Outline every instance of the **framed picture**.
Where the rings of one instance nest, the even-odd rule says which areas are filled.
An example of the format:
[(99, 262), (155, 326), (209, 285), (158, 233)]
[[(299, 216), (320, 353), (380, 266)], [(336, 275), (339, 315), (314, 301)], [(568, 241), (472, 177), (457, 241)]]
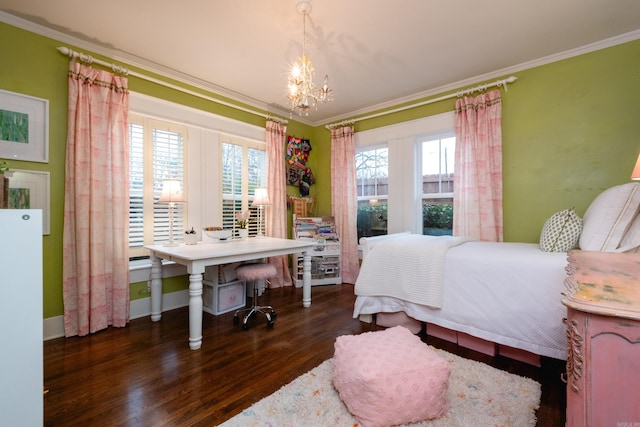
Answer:
[(50, 182), (50, 173), (43, 171), (20, 170), (12, 169), (9, 179), (8, 202), (8, 208), (13, 209), (41, 209), (43, 221), (43, 234), (50, 235), (50, 192), (49, 188)]
[(48, 145), (49, 131), (48, 127), (49, 105), (48, 100), (29, 96), (7, 91), (0, 90), (0, 158), (48, 163)]

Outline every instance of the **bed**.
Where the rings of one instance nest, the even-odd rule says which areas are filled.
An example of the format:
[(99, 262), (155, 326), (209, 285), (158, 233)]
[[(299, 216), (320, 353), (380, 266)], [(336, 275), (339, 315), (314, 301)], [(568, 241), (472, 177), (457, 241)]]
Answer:
[[(566, 277), (567, 251), (573, 248), (614, 252), (637, 252), (640, 245), (640, 183), (630, 183), (606, 189), (589, 206), (583, 218), (579, 218), (571, 208), (556, 213), (544, 224), (540, 243), (486, 242), (443, 236), (439, 237), (400, 233), (361, 239), (363, 262), (354, 288), (356, 296), (353, 315), (363, 320), (399, 314), (417, 322), (426, 323), (426, 329), (452, 331), (454, 340), (467, 337), (489, 343), (499, 352), (501, 348), (559, 359), (566, 359), (566, 329), (562, 319), (566, 316), (566, 309), (561, 302)], [(555, 242), (553, 247), (548, 246), (549, 241)]]

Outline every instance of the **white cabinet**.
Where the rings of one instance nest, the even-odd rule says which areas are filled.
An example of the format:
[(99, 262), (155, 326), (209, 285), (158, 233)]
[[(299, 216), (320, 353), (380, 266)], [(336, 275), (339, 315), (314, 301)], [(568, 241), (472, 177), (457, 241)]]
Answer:
[(0, 342), (2, 342), (2, 361), (0, 365), (0, 426), (35, 426), (43, 424), (43, 367), (42, 248), (42, 210), (0, 209), (0, 285), (2, 293), (0, 300)]
[[(314, 246), (311, 251), (311, 285), (342, 284), (340, 271), (341, 261), (341, 246), (333, 217), (299, 217), (293, 216), (293, 238), (300, 240), (309, 240), (314, 242)], [(303, 281), (303, 253), (292, 255), (292, 277), (295, 287), (302, 287)]]

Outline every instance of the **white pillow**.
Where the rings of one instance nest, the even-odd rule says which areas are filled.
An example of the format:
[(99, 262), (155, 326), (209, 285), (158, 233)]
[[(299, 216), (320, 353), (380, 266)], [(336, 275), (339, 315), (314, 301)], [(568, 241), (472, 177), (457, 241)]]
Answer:
[(575, 212), (573, 208), (554, 213), (545, 223), (542, 230), (540, 238), (540, 249), (546, 252), (566, 252), (574, 248), (579, 240), (582, 227), (582, 220)]
[(637, 216), (640, 209), (640, 183), (629, 183), (609, 188), (596, 197), (588, 208), (583, 218), (583, 229), (579, 241), (580, 248), (584, 250), (613, 252), (622, 252), (621, 242)]
[(619, 250), (622, 252), (639, 253), (640, 251), (640, 214), (638, 214), (625, 234), (621, 242)]

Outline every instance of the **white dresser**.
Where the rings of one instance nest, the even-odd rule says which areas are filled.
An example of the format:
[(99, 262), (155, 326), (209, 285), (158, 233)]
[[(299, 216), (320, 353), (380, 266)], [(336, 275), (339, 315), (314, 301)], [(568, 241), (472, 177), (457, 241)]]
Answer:
[(43, 424), (43, 311), (42, 288), (43, 281), (42, 252), (42, 210), (0, 209), (0, 284), (2, 298), (0, 298), (0, 341), (2, 345), (2, 361), (0, 365), (0, 425), (16, 427), (21, 426), (37, 426)]

